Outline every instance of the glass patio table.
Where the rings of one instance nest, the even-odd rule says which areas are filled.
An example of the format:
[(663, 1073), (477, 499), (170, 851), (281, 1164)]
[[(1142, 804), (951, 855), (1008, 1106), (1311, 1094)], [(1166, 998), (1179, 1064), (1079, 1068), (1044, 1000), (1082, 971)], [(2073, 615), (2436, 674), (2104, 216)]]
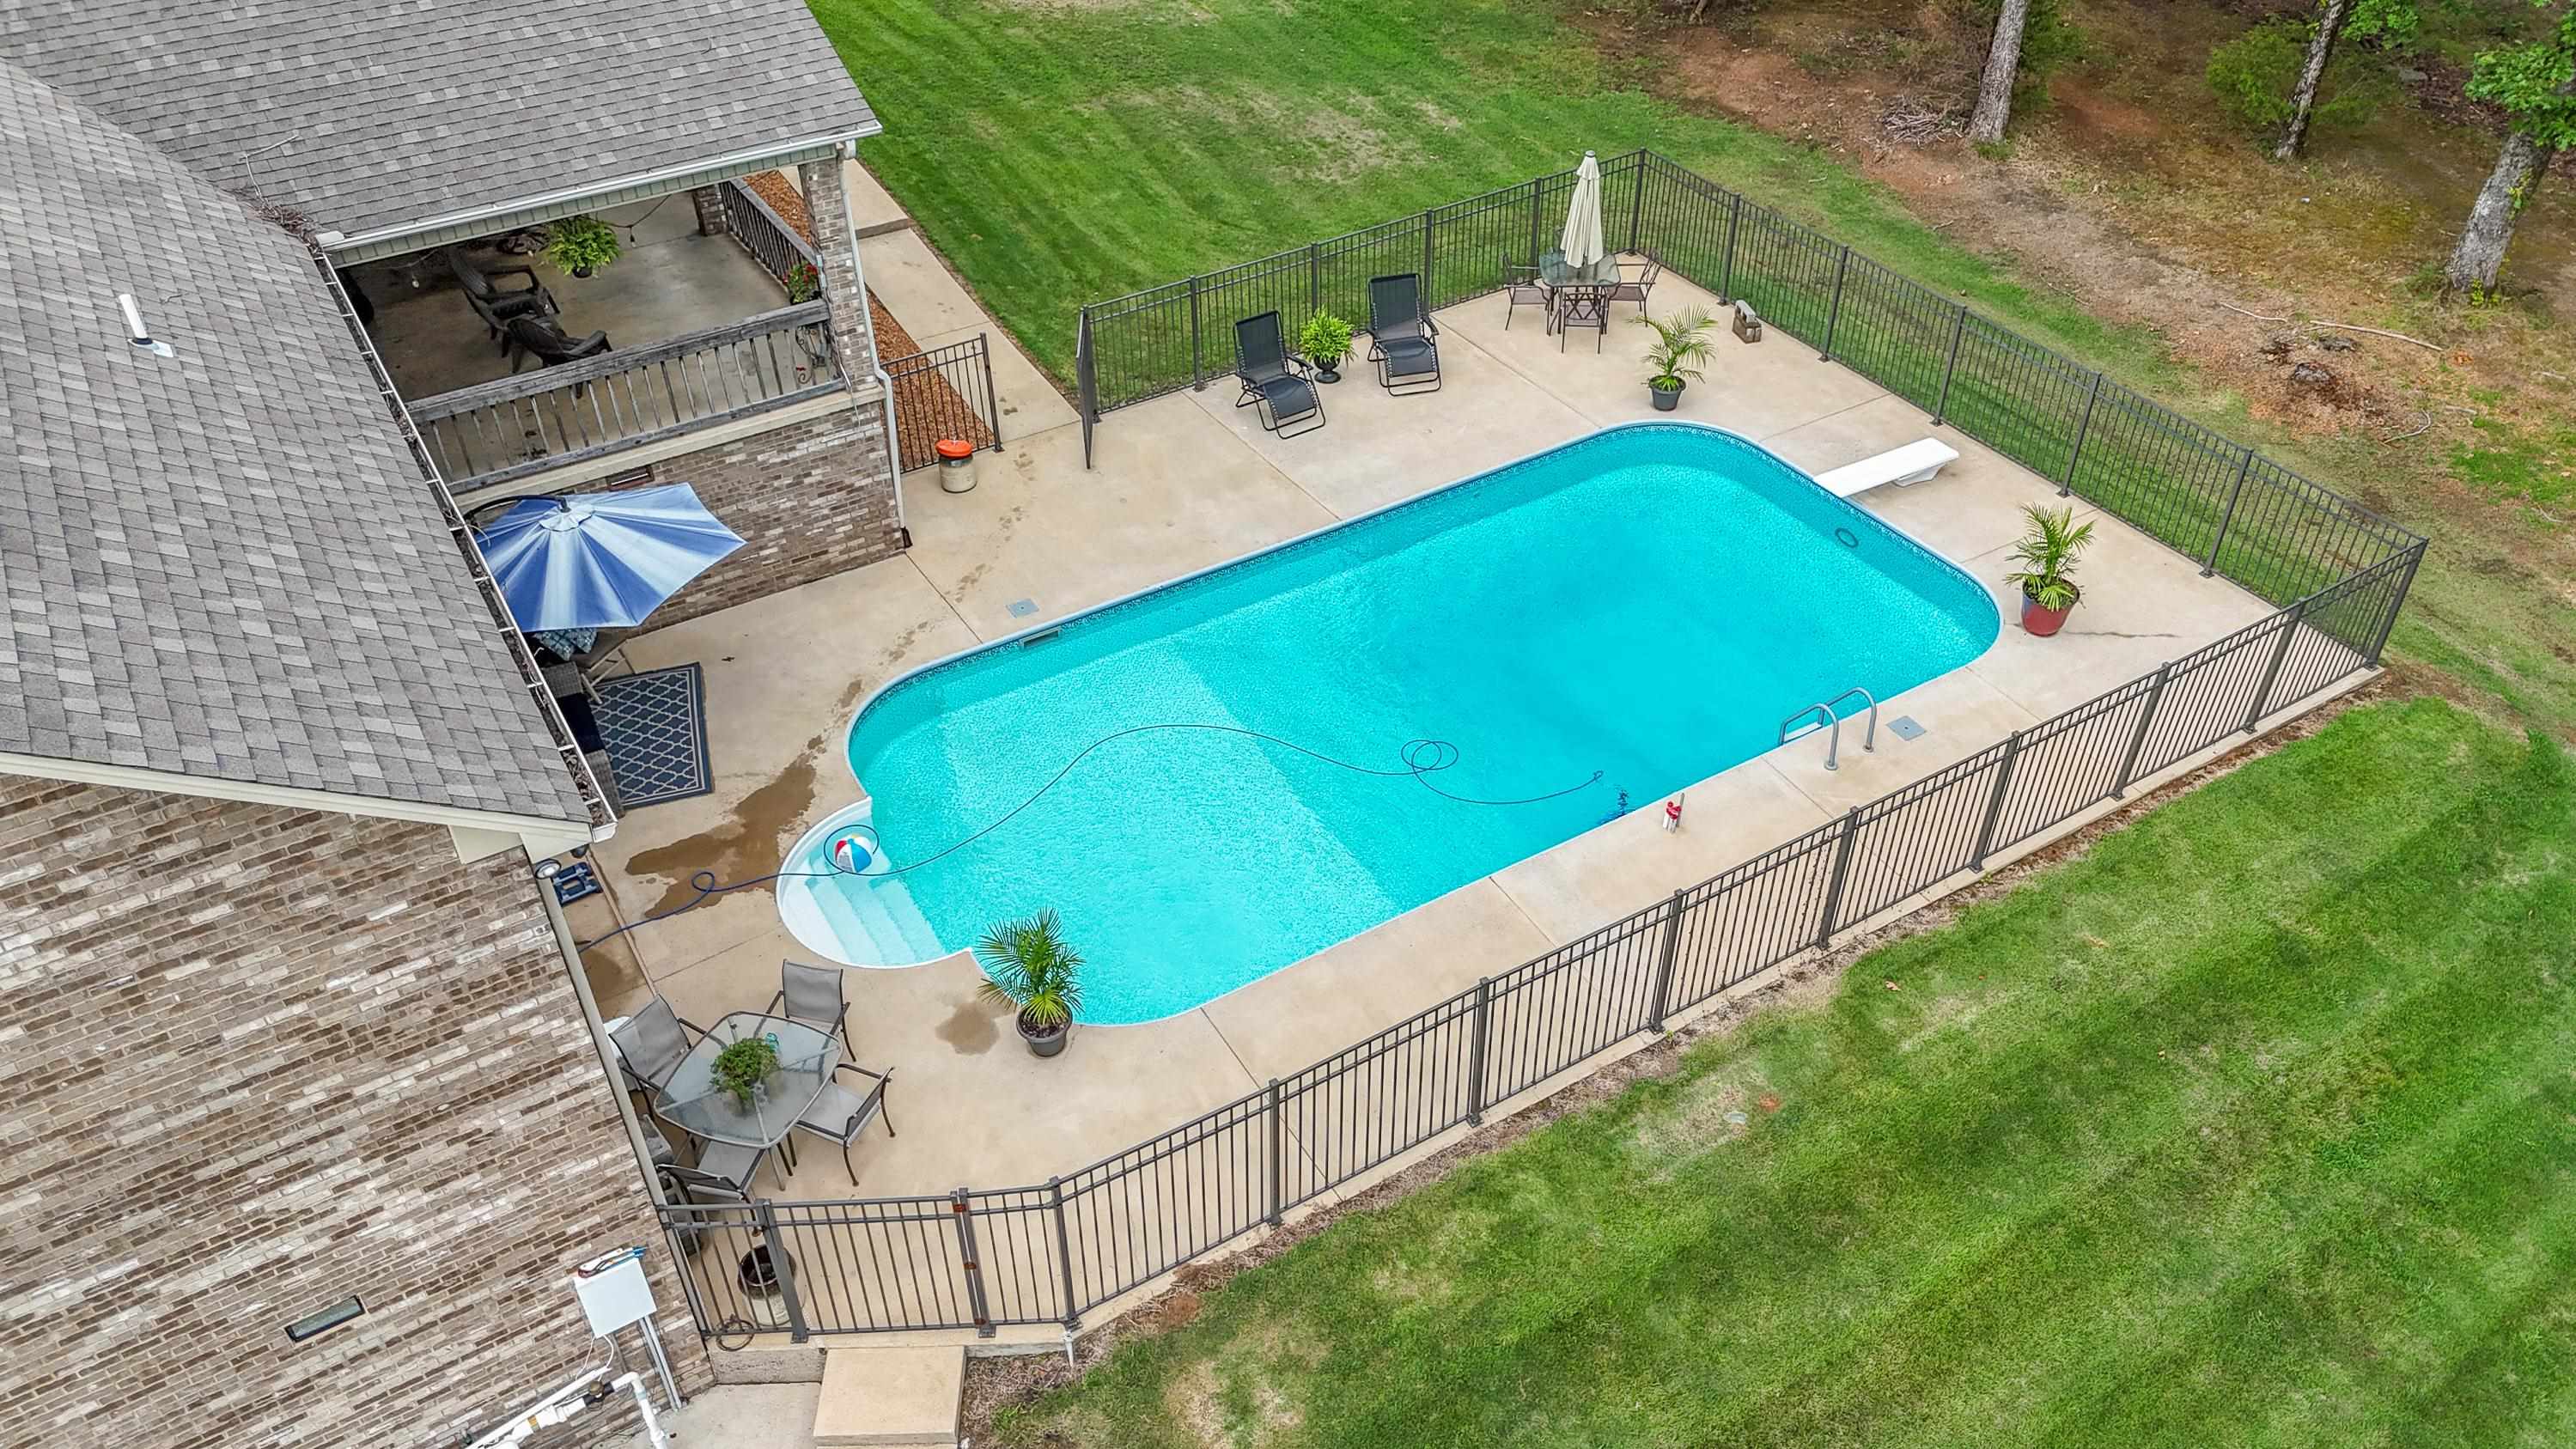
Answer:
[[(763, 1149), (779, 1143), (822, 1093), (840, 1048), (835, 1033), (782, 1017), (756, 1012), (735, 1012), (721, 1019), (693, 1048), (663, 1085), (657, 1113), (701, 1138)], [(771, 1039), (780, 1065), (746, 1107), (714, 1079), (713, 1070), (716, 1055), (733, 1042), (762, 1035)]]
[(1583, 267), (1572, 267), (1567, 264), (1562, 251), (1554, 250), (1542, 254), (1539, 264), (1540, 280), (1549, 287), (1570, 286), (1605, 286), (1617, 284), (1621, 279), (1616, 259), (1606, 255)]

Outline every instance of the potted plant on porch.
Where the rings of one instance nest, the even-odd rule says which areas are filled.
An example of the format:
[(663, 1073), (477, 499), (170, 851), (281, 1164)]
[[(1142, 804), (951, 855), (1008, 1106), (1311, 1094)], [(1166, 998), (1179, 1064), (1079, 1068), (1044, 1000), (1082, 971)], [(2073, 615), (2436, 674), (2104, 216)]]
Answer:
[(2031, 530), (2013, 546), (2012, 559), (2023, 567), (2005, 576), (2005, 581), (2019, 586), (2022, 596), (2022, 623), (2028, 634), (2044, 637), (2056, 634), (2082, 595), (2070, 576), (2077, 558), (2092, 540), (2093, 522), (2074, 523), (2072, 506), (2051, 510), (2028, 504), (2023, 509)]
[(550, 225), (546, 249), (549, 259), (557, 266), (577, 278), (589, 278), (599, 268), (614, 262), (621, 255), (622, 247), (614, 229), (593, 217), (576, 215), (563, 218)]
[(1634, 321), (1653, 330), (1656, 335), (1643, 358), (1649, 368), (1648, 385), (1653, 408), (1659, 411), (1674, 411), (1688, 380), (1706, 381), (1700, 366), (1713, 355), (1713, 345), (1705, 334), (1714, 322), (1706, 310), (1693, 308), (1664, 320), (1641, 314)]
[(1338, 364), (1350, 353), (1354, 333), (1350, 323), (1328, 312), (1316, 314), (1306, 322), (1299, 335), (1299, 351), (1317, 370), (1317, 382), (1328, 383), (1339, 382)]
[(1024, 920), (1007, 922), (990, 929), (974, 951), (986, 973), (983, 996), (1015, 1006), (1018, 1030), (1034, 1056), (1050, 1057), (1062, 1051), (1081, 1002), (1080, 970), (1083, 958), (1064, 941), (1056, 912), (1050, 908)]

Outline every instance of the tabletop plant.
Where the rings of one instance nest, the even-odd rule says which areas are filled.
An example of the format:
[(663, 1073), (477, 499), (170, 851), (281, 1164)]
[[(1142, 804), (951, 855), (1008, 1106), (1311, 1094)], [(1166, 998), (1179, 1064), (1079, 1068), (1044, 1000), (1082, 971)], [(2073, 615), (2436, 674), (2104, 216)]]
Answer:
[(592, 217), (577, 215), (563, 218), (551, 224), (546, 248), (549, 259), (558, 267), (576, 277), (587, 278), (597, 269), (616, 261), (622, 252), (620, 240), (612, 227)]
[(2023, 511), (2031, 527), (2013, 546), (2010, 557), (2022, 567), (2005, 575), (2005, 582), (2019, 587), (2022, 595), (2024, 628), (2041, 638), (2056, 633), (2082, 594), (2070, 576), (2077, 560), (2092, 540), (2093, 522), (2075, 523), (2071, 506), (2052, 510), (2025, 504)]
[(1299, 353), (1319, 370), (1319, 380), (1329, 382), (1337, 380), (1339, 363), (1351, 352), (1354, 330), (1348, 321), (1328, 312), (1319, 312), (1305, 323), (1299, 334)]
[(1647, 381), (1654, 409), (1671, 412), (1688, 381), (1706, 381), (1701, 365), (1712, 357), (1715, 349), (1707, 334), (1714, 321), (1706, 309), (1692, 308), (1664, 320), (1641, 314), (1634, 321), (1653, 330), (1655, 337), (1642, 357), (1650, 372)]
[(1047, 1058), (1061, 1051), (1081, 1002), (1080, 970), (1084, 959), (1065, 942), (1057, 913), (1049, 908), (1029, 918), (1002, 923), (989, 930), (974, 951), (988, 978), (981, 989), (985, 999), (1008, 1003), (1017, 1009), (1017, 1027), (1033, 1054)]
[(753, 1105), (757, 1089), (779, 1070), (777, 1049), (763, 1036), (752, 1036), (735, 1041), (722, 1048), (713, 1061), (711, 1073), (716, 1084), (733, 1097), (738, 1105), (747, 1110)]

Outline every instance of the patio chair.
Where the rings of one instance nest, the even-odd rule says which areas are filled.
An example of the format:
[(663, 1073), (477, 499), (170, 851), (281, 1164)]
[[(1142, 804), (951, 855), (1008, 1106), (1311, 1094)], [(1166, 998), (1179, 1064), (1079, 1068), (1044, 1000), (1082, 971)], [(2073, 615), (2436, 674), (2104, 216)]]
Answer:
[(1634, 301), (1637, 305), (1640, 317), (1645, 314), (1649, 291), (1660, 277), (1661, 263), (1657, 256), (1651, 252), (1644, 254), (1641, 271), (1634, 278), (1626, 275), (1628, 263), (1621, 263), (1622, 280), (1610, 287), (1603, 301), (1605, 312), (1609, 303), (1622, 300)]
[[(740, 1177), (707, 1168), (703, 1162), (696, 1168), (664, 1163), (656, 1169), (667, 1194), (681, 1203), (692, 1205), (727, 1205), (747, 1202), (750, 1198), (747, 1173)], [(766, 1149), (733, 1149), (760, 1157), (767, 1156)]]
[(666, 1000), (656, 995), (610, 1034), (631, 1086), (654, 1096), (693, 1047), (690, 1032), (703, 1039), (706, 1030), (677, 1016)]
[(845, 1054), (849, 1049), (845, 993), (846, 973), (839, 969), (818, 967), (788, 960), (781, 963), (782, 985), (766, 1009), (767, 1013), (810, 1024), (831, 1027)]
[(1560, 342), (1560, 352), (1564, 350), (1566, 334), (1578, 326), (1596, 330), (1596, 354), (1607, 334), (1610, 286), (1597, 285), (1569, 285), (1555, 289), (1556, 302), (1555, 323)]
[(1379, 385), (1391, 394), (1406, 395), (1438, 391), (1442, 383), (1436, 339), (1439, 331), (1422, 304), (1419, 274), (1409, 273), (1374, 277), (1369, 284), (1372, 347), (1368, 358), (1377, 364)]
[[(1244, 388), (1236, 406), (1254, 405), (1262, 427), (1284, 439), (1313, 431), (1326, 423), (1318, 388), (1286, 350), (1280, 314), (1275, 310), (1236, 322), (1238, 357), (1237, 375)], [(1309, 416), (1314, 420), (1308, 426), (1289, 428)]]
[[(509, 344), (503, 333), (509, 318), (524, 315), (551, 315), (558, 310), (556, 301), (531, 268), (522, 266), (496, 268), (488, 273), (466, 258), (461, 249), (452, 246), (444, 251), (445, 260), (463, 289), (466, 298), (487, 327), (488, 336), (501, 340), (505, 353)], [(502, 289), (492, 279), (495, 274), (506, 277), (514, 274), (527, 279), (524, 287)]]
[(1541, 310), (1544, 324), (1552, 317), (1552, 292), (1543, 280), (1539, 267), (1515, 265), (1507, 262), (1502, 269), (1507, 285), (1508, 296), (1506, 331), (1510, 328), (1514, 313), (1522, 305), (1535, 306)]
[(815, 1102), (790, 1129), (835, 1141), (840, 1145), (851, 1186), (858, 1186), (849, 1149), (872, 1120), (883, 1119), (890, 1140), (896, 1135), (885, 1105), (892, 1069), (879, 1073), (844, 1062), (835, 1064), (835, 1074), (850, 1073), (870, 1079), (875, 1084), (862, 1093), (830, 1081)]
[(612, 350), (608, 336), (604, 331), (595, 331), (582, 339), (571, 338), (552, 318), (532, 313), (525, 313), (509, 318), (503, 323), (512, 357), (512, 370), (515, 374), (526, 357), (535, 357), (542, 367), (552, 367), (606, 353)]

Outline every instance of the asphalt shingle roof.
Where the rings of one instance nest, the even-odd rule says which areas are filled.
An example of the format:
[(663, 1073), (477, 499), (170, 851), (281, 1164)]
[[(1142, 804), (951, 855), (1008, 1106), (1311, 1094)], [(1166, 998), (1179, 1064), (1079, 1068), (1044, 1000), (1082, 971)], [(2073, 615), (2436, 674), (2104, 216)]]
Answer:
[(786, 142), (873, 129), (874, 117), (804, 4), (796, 0), (18, 0), (0, 9), (0, 54), (229, 189), (298, 208), (320, 229), (361, 233)]
[[(581, 822), (586, 813), (349, 330), (300, 243), (177, 163), (15, 67), (0, 61), (0, 608), (0, 751)], [(158, 359), (130, 346), (115, 297), (134, 294), (148, 325), (177, 355)]]

